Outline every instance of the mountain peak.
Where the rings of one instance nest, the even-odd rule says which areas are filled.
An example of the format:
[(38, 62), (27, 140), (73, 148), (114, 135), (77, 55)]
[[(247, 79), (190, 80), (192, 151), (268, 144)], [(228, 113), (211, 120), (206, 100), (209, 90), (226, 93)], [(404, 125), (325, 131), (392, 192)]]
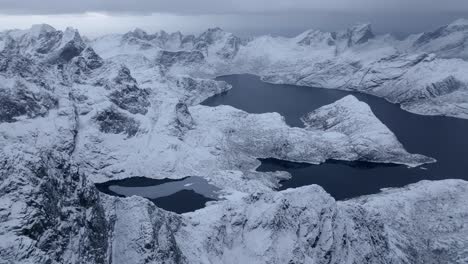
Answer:
[(335, 40), (332, 33), (327, 32), (323, 32), (319, 30), (310, 29), (295, 37), (297, 43), (301, 45), (311, 46), (312, 45), (320, 45), (331, 46), (335, 44)]
[(361, 24), (357, 24), (351, 27), (347, 30), (348, 38), (349, 36), (348, 46), (351, 46), (357, 44), (361, 44), (366, 42), (370, 39), (374, 38), (374, 34), (372, 30), (371, 24), (367, 23), (363, 23)]
[(203, 41), (207, 43), (211, 44), (215, 42), (220, 39), (224, 38), (224, 37), (227, 33), (220, 28), (218, 27), (214, 27), (216, 28), (210, 28), (201, 34), (200, 35), (198, 38), (199, 41)]
[(47, 24), (34, 24), (36, 25), (32, 25), (30, 29), (30, 34), (37, 37), (44, 33), (51, 32), (53, 32), (57, 30), (53, 27)]
[(452, 23), (447, 26), (449, 27), (455, 27), (464, 26), (468, 26), (468, 19), (462, 18), (460, 19), (458, 19), (453, 22)]
[(144, 38), (148, 35), (147, 32), (140, 28), (136, 28), (132, 31), (130, 32), (135, 36), (140, 38)]

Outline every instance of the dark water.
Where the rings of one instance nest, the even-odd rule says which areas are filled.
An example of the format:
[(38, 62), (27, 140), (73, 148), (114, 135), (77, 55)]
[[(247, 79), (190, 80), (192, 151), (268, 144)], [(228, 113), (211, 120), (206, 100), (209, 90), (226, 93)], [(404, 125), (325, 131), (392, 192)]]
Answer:
[(261, 160), (262, 164), (257, 170), (262, 171), (272, 171), (283, 170), (292, 173), (292, 179), (282, 182), (282, 189), (313, 184), (320, 185), (337, 199), (344, 199), (378, 192), (381, 188), (394, 187), (399, 187), (425, 179), (431, 180), (450, 179), (463, 179), (468, 180), (468, 120), (445, 117), (422, 116), (410, 113), (400, 109), (398, 105), (389, 103), (383, 99), (369, 95), (344, 91), (289, 85), (277, 85), (261, 82), (258, 77), (250, 75), (231, 75), (217, 78), (231, 84), (233, 89), (223, 94), (209, 98), (203, 104), (208, 106), (229, 105), (253, 113), (278, 112), (283, 115), (289, 125), (303, 127), (300, 117), (317, 108), (334, 102), (350, 94), (367, 103), (377, 117), (395, 133), (398, 138), (409, 152), (422, 154), (438, 159), (436, 163), (410, 169), (405, 166), (394, 165), (376, 164), (365, 162), (353, 162), (331, 161), (321, 165), (314, 165), (295, 163), (271, 159)]
[(98, 190), (107, 194), (116, 196), (125, 197), (136, 195), (144, 197), (149, 199), (159, 207), (169, 211), (180, 213), (190, 212), (205, 207), (205, 202), (217, 200), (218, 196), (217, 193), (219, 190), (216, 186), (211, 185), (204, 179), (200, 177), (188, 177), (178, 180), (165, 179), (159, 180), (142, 177), (134, 177), (121, 180), (114, 180), (103, 183), (96, 184)]

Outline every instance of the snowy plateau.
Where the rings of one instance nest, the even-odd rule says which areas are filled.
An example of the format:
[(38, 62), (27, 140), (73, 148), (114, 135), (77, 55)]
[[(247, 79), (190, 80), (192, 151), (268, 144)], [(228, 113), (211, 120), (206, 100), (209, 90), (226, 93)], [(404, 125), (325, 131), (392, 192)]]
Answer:
[[(197, 36), (162, 32), (150, 34), (140, 30), (88, 39), (72, 28), (61, 31), (47, 25), (34, 25), (28, 30), (9, 30), (0, 33), (0, 263), (322, 263), (468, 263), (468, 182), (461, 180), (423, 181), (401, 188), (386, 189), (377, 194), (337, 202), (318, 185), (276, 191), (279, 182), (291, 176), (286, 172), (258, 172), (259, 157), (318, 164), (330, 159), (338, 160), (401, 164), (411, 167), (436, 162), (433, 158), (407, 151), (390, 129), (377, 118), (367, 104), (351, 95), (303, 115), (304, 128), (290, 127), (278, 113), (253, 114), (228, 106), (209, 107), (199, 104), (209, 97), (228, 91), (231, 85), (213, 78), (222, 75), (245, 73), (258, 75), (266, 82), (356, 91), (384, 98), (413, 113), (468, 119), (468, 20), (460, 20), (432, 31), (397, 40), (390, 35), (375, 36), (370, 25), (357, 25), (339, 32), (307, 31), (294, 38), (266, 36), (244, 39), (215, 27)], [(98, 192), (94, 184), (134, 176), (177, 179), (192, 176), (202, 177), (221, 190), (221, 198), (194, 212), (178, 214), (161, 209), (147, 199), (136, 196), (124, 198)]]

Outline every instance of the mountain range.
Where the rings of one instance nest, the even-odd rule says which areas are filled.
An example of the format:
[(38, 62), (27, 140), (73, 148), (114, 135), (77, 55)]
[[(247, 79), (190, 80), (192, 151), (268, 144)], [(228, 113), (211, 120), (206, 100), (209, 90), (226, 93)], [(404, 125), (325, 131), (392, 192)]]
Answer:
[[(407, 151), (390, 129), (374, 115), (368, 106), (351, 95), (303, 115), (304, 128), (288, 126), (281, 115), (275, 113), (253, 114), (227, 106), (211, 107), (200, 105), (206, 98), (232, 89), (230, 85), (212, 78), (224, 74), (247, 73), (259, 75), (266, 82), (358, 91), (382, 97), (408, 111), (420, 114), (468, 118), (468, 68), (466, 42), (468, 38), (468, 20), (459, 20), (433, 31), (398, 40), (389, 35), (376, 36), (369, 25), (357, 25), (339, 32), (307, 31), (294, 38), (266, 36), (244, 39), (217, 28), (209, 29), (198, 36), (161, 32), (151, 34), (139, 29), (126, 33), (87, 39), (71, 28), (61, 31), (47, 25), (36, 25), (27, 30), (9, 30), (0, 33), (0, 263), (466, 263), (468, 259), (468, 182), (460, 180), (424, 181), (402, 188), (384, 190), (380, 193), (337, 202), (319, 186), (313, 185), (276, 192), (279, 182), (291, 176), (285, 172), (257, 172), (260, 157), (319, 164), (329, 159), (401, 164), (413, 167), (437, 161), (433, 158)], [(222, 199), (194, 212), (178, 214), (163, 210), (143, 197), (115, 197), (98, 192), (94, 184), (134, 176), (179, 179), (188, 176), (200, 176), (222, 190)]]

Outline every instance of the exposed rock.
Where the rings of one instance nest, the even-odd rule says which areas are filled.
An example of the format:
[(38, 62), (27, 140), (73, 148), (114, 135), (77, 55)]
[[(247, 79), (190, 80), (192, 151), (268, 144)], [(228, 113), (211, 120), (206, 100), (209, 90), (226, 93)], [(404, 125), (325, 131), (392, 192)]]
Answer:
[(77, 30), (68, 27), (64, 32), (57, 30), (50, 26), (44, 24), (42, 25), (34, 25), (31, 29), (22, 31), (18, 30), (14, 31), (9, 31), (2, 33), (9, 37), (9, 49), (11, 53), (13, 51), (22, 55), (31, 56), (50, 63), (55, 64), (67, 63), (73, 58), (77, 56), (85, 49), (86, 45)]
[(15, 122), (20, 116), (26, 116), (29, 118), (33, 118), (39, 116), (45, 116), (50, 109), (57, 107), (58, 103), (57, 99), (45, 92), (34, 93), (29, 90), (20, 83), (17, 83), (13, 89), (0, 89), (0, 122)]
[[(177, 217), (169, 213), (163, 214), (141, 198), (134, 197), (112, 202), (111, 211), (115, 220), (114, 233), (119, 235), (113, 242), (113, 246), (121, 250), (113, 250), (113, 258), (119, 263), (133, 262), (142, 264), (148, 258), (169, 263), (184, 263), (188, 260), (192, 263), (337, 263), (455, 263), (463, 263), (468, 255), (465, 249), (467, 245), (466, 208), (464, 201), (467, 197), (468, 184), (463, 181), (447, 180), (439, 182), (421, 182), (402, 189), (388, 190), (382, 193), (343, 202), (336, 202), (318, 186), (309, 186), (277, 192), (260, 192), (219, 202), (200, 210)], [(160, 249), (172, 248), (169, 255), (154, 256), (156, 250), (148, 251), (143, 247), (145, 241), (168, 241)], [(159, 234), (157, 238), (151, 238), (156, 229)], [(153, 222), (158, 219), (165, 224)], [(169, 236), (167, 230), (173, 232)]]
[(336, 39), (336, 34), (326, 32), (322, 32), (318, 30), (309, 30), (296, 37), (298, 41), (296, 42), (301, 45), (309, 46), (314, 45), (312, 46), (321, 45), (334, 46), (335, 44)]
[(180, 102), (175, 105), (176, 118), (176, 129), (183, 133), (187, 130), (192, 129), (195, 124), (193, 119), (188, 109), (187, 105), (181, 102)]
[(337, 39), (343, 38), (347, 39), (347, 43), (348, 47), (352, 47), (352, 46), (365, 43), (371, 39), (375, 37), (372, 31), (371, 26), (370, 24), (362, 24), (351, 27), (344, 33), (338, 33)]
[(180, 89), (184, 96), (183, 101), (189, 105), (192, 105), (200, 103), (208, 97), (217, 94), (227, 91), (232, 88), (230, 85), (224, 82), (202, 79), (197, 79), (186, 77), (176, 78), (175, 83), (176, 87)]
[(202, 63), (203, 62), (205, 58), (201, 51), (178, 51), (174, 52), (170, 51), (162, 51), (159, 55), (157, 59), (157, 62), (163, 66), (169, 68), (175, 65), (182, 65)]
[[(368, 105), (358, 100), (353, 96), (349, 95), (330, 105), (324, 106), (306, 115), (302, 119), (307, 129), (314, 130), (323, 130), (329, 132), (334, 132), (346, 135), (357, 153), (360, 159), (372, 161), (377, 157), (381, 160), (399, 160), (403, 162), (414, 159), (416, 163), (421, 162), (435, 162), (435, 160), (422, 156), (414, 155), (413, 157), (409, 157), (401, 144), (393, 133), (382, 123), (377, 119)], [(388, 157), (380, 157), (381, 154)]]
[(148, 112), (147, 108), (151, 105), (147, 97), (151, 94), (145, 89), (140, 89), (135, 79), (131, 75), (129, 69), (124, 66), (123, 65), (118, 72), (116, 77), (113, 79), (113, 83), (108, 84), (107, 88), (113, 90), (109, 95), (109, 100), (121, 108), (128, 111), (133, 114), (145, 114)]
[(468, 20), (464, 19), (460, 19), (448, 25), (439, 28), (433, 31), (424, 33), (416, 36), (415, 40), (411, 43), (412, 49), (421, 50), (428, 52), (436, 53), (438, 56), (446, 58), (459, 58), (468, 59)]
[(139, 123), (131, 117), (119, 111), (116, 108), (112, 107), (99, 112), (94, 118), (99, 126), (100, 131), (107, 133), (119, 134), (124, 133), (129, 137), (135, 136), (139, 129)]
[[(322, 32), (315, 30), (310, 30), (294, 38), (264, 36), (243, 40), (218, 28), (210, 29), (196, 37), (188, 36), (186, 42), (192, 44), (183, 46), (179, 49), (157, 50), (150, 52), (140, 50), (122, 51), (118, 54), (137, 54), (152, 58), (153, 54), (158, 54), (157, 63), (161, 65), (164, 72), (182, 73), (194, 77), (216, 76), (234, 73), (249, 73), (262, 76), (262, 80), (275, 83), (294, 84), (325, 88), (355, 90), (383, 97), (392, 102), (401, 103), (403, 108), (420, 114), (437, 115), (447, 115), (468, 118), (466, 98), (468, 79), (462, 69), (468, 68), (468, 62), (456, 58), (465, 58), (466, 50), (465, 46), (467, 23), (463, 20), (459, 20), (434, 32), (408, 38), (404, 40), (398, 41), (387, 35), (381, 36), (374, 35), (369, 24), (361, 24), (339, 32)], [(444, 90), (453, 91), (448, 94), (435, 92), (429, 87), (439, 87)], [(94, 46), (105, 46), (97, 40)], [(449, 85), (446, 80), (457, 80)], [(427, 99), (426, 94), (434, 95)], [(110, 57), (116, 59), (120, 56)]]

